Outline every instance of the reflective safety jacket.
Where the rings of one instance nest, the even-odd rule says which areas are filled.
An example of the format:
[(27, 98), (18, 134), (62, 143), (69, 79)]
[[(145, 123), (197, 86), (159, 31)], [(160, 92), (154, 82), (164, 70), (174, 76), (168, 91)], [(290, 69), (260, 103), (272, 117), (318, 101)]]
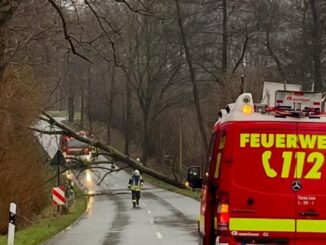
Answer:
[(139, 175), (140, 176), (132, 175), (129, 180), (129, 188), (133, 191), (140, 191), (143, 185), (143, 178)]

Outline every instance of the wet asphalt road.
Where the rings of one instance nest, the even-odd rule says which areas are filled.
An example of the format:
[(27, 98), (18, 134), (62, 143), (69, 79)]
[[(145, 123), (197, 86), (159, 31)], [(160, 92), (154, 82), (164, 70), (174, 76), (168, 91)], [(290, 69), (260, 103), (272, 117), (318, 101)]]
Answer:
[[(175, 193), (167, 191), (145, 184), (145, 188), (142, 192), (139, 208), (132, 208), (131, 197), (130, 191), (127, 188), (129, 176), (126, 172), (113, 173), (107, 176), (101, 185), (96, 185), (106, 172), (103, 170), (92, 171), (86, 171), (81, 174), (79, 179), (79, 183), (84, 190), (95, 195), (90, 195), (87, 211), (76, 223), (72, 225), (44, 244), (46, 245), (121, 245), (132, 245), (136, 244), (149, 245), (172, 244), (193, 245), (197, 244), (197, 226), (196, 222), (199, 210), (199, 202)], [(54, 155), (57, 149), (57, 141), (54, 136), (44, 135), (40, 141), (49, 153), (50, 157)]]

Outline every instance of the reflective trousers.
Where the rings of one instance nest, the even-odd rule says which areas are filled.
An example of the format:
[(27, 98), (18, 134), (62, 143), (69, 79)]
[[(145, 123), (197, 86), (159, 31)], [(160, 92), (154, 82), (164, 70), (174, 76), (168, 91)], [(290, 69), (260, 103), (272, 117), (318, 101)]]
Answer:
[(139, 205), (140, 193), (140, 191), (138, 191), (132, 190), (132, 200), (134, 207), (136, 204)]

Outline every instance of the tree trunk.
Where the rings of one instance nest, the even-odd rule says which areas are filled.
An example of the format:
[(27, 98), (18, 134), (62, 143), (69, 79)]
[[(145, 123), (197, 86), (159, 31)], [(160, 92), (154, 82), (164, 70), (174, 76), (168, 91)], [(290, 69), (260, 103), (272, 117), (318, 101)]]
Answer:
[(92, 127), (93, 121), (91, 109), (92, 105), (92, 94), (91, 77), (91, 72), (89, 69), (89, 75), (87, 83), (87, 114), (89, 125), (89, 129), (91, 133), (93, 131)]
[(131, 97), (130, 82), (130, 78), (128, 74), (126, 74), (126, 82), (125, 86), (126, 92), (125, 91), (126, 101), (126, 106), (125, 125), (125, 135), (124, 150), (124, 154), (128, 155), (129, 154), (129, 150), (130, 132), (131, 114)]
[(248, 35), (248, 33), (246, 33), (245, 39), (243, 45), (241, 54), (237, 62), (236, 63), (235, 67), (233, 69), (232, 74), (234, 75), (237, 70), (237, 69), (243, 61), (247, 48), (250, 38)]
[(149, 119), (151, 107), (153, 92), (152, 90), (153, 82), (151, 66), (151, 59), (152, 55), (151, 48), (151, 32), (150, 25), (148, 21), (148, 18), (145, 17), (144, 22), (145, 22), (144, 27), (145, 25), (145, 34), (146, 56), (146, 66), (147, 82), (147, 86), (142, 107), (143, 113), (143, 142), (142, 147), (143, 153), (141, 159), (142, 163), (146, 166), (147, 160), (149, 155), (150, 147), (150, 139), (149, 124), (151, 123)]
[(317, 90), (323, 90), (322, 78), (321, 69), (321, 55), (320, 57), (321, 51), (321, 34), (320, 21), (319, 16), (318, 9), (316, 6), (316, 1), (314, 0), (309, 0), (312, 15), (313, 21), (312, 29), (311, 31), (312, 39), (313, 55), (315, 71), (315, 86)]
[(141, 161), (145, 167), (147, 162), (149, 151), (149, 130), (148, 123), (149, 113), (149, 109), (145, 108), (144, 107), (143, 114), (143, 124), (144, 122), (143, 129), (143, 142), (142, 147), (143, 152), (142, 154)]
[(82, 127), (84, 123), (85, 107), (85, 90), (83, 85), (81, 93), (81, 101), (80, 116), (80, 124)]
[(186, 61), (188, 65), (190, 75), (190, 79), (192, 84), (193, 90), (192, 89), (194, 99), (196, 114), (197, 121), (200, 132), (202, 144), (203, 144), (203, 150), (204, 150), (206, 154), (208, 150), (208, 145), (207, 138), (203, 122), (199, 98), (199, 94), (196, 81), (195, 74), (188, 44), (184, 29), (183, 24), (179, 2), (179, 0), (175, 0), (176, 5), (177, 9), (178, 21), (181, 36), (182, 40), (182, 45), (183, 45), (186, 57)]
[(114, 91), (115, 73), (115, 65), (114, 67), (113, 65), (112, 70), (110, 85), (110, 91), (108, 101), (108, 109), (107, 126), (107, 144), (110, 144), (111, 140), (111, 124), (113, 111), (114, 99)]
[(309, 55), (308, 35), (307, 30), (307, 13), (308, 7), (305, 3), (305, 8), (302, 14), (302, 48), (302, 52), (299, 53), (300, 56), (299, 57), (302, 61), (301, 67), (299, 69), (300, 78), (303, 82), (304, 80), (305, 85), (309, 85), (310, 88), (311, 86), (307, 80), (308, 76), (307, 75), (309, 71), (309, 70), (306, 69), (309, 67), (309, 59), (306, 58), (309, 57), (310, 53)]
[(280, 60), (274, 52), (272, 46), (271, 48), (270, 37), (270, 32), (268, 29), (266, 32), (266, 46), (269, 53), (271, 57), (272, 57), (276, 64), (277, 70), (279, 74), (282, 81), (286, 80), (286, 77), (284, 72), (282, 68), (282, 64)]
[(66, 103), (65, 90), (65, 86), (61, 85), (59, 88), (59, 93), (58, 108), (59, 111), (62, 111), (66, 109), (65, 105)]
[(68, 98), (68, 121), (71, 123), (73, 123), (74, 119), (75, 109), (75, 103), (74, 105), (75, 97), (75, 92), (72, 84), (69, 84), (69, 90), (68, 90), (69, 92), (67, 100)]
[(222, 45), (222, 72), (223, 74), (227, 72), (227, 0), (223, 0), (223, 4), (222, 2), (223, 8), (223, 24)]
[(43, 112), (43, 115), (47, 117), (52, 124), (60, 128), (64, 131), (67, 132), (79, 141), (84, 142), (88, 144), (98, 148), (102, 150), (115, 160), (118, 161), (126, 163), (128, 166), (134, 169), (138, 169), (143, 173), (145, 173), (151, 176), (167, 183), (175, 186), (181, 188), (185, 188), (184, 184), (179, 182), (151, 169), (145, 167), (131, 157), (123, 154), (118, 150), (109, 145), (104, 144), (98, 141), (92, 140), (92, 139), (81, 136), (76, 133), (68, 127), (60, 122), (56, 121), (54, 118), (47, 114), (48, 113)]

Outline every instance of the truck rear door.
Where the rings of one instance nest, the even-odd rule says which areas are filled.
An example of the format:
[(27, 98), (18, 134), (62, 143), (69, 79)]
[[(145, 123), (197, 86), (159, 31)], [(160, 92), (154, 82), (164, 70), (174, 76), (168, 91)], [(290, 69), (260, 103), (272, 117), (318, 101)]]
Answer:
[(301, 147), (296, 153), (296, 159), (297, 165), (296, 174), (298, 187), (297, 194), (297, 215), (296, 227), (297, 235), (296, 244), (301, 245), (305, 245), (312, 244), (317, 245), (326, 244), (326, 169), (325, 162), (326, 140), (326, 131), (321, 130), (326, 127), (319, 123), (298, 123), (298, 136)]
[(296, 192), (292, 190), (293, 174), (291, 171), (291, 162), (289, 159), (290, 152), (294, 149), (288, 150), (287, 147), (289, 146), (287, 140), (295, 141), (297, 130), (297, 123), (293, 122), (284, 123), (272, 122), (268, 122), (246, 123), (238, 122), (231, 131), (233, 135), (231, 138), (237, 139), (232, 143), (233, 148), (231, 173), (228, 180), (223, 180), (222, 183), (226, 182), (229, 184), (220, 184), (228, 189), (230, 208), (230, 233), (234, 240), (243, 244), (259, 243), (262, 244), (270, 243), (277, 244), (293, 244), (295, 237), (295, 220), (297, 209), (297, 199)]

